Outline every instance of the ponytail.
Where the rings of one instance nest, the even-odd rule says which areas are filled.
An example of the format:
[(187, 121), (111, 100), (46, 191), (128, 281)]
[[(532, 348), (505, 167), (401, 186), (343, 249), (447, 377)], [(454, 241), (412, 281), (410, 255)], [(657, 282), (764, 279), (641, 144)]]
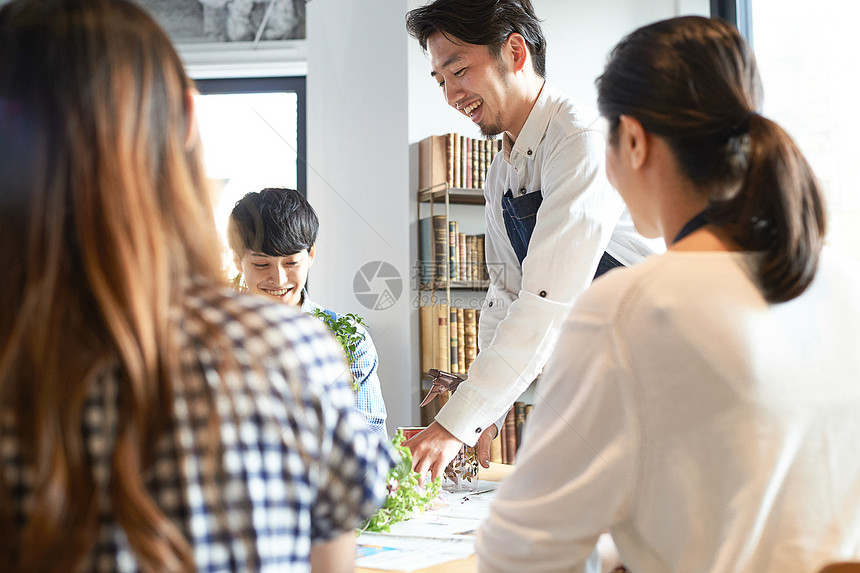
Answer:
[(641, 122), (645, 130), (664, 139), (670, 147), (684, 176), (698, 189), (708, 194), (710, 203), (705, 215), (708, 222), (727, 230), (740, 248), (763, 253), (755, 274), (764, 297), (768, 302), (784, 302), (801, 295), (814, 279), (826, 229), (824, 200), (811, 168), (790, 136), (780, 126), (754, 112), (760, 105), (762, 86), (752, 50), (733, 26), (724, 20), (689, 16), (660, 21), (635, 30), (614, 48), (603, 74), (597, 79), (599, 113), (609, 121), (611, 138), (621, 115), (630, 115)]
[(745, 249), (763, 253), (756, 273), (760, 289), (768, 302), (785, 302), (797, 297), (809, 286), (815, 275), (826, 229), (826, 219), (823, 195), (811, 168), (791, 137), (776, 123), (758, 114), (752, 114), (749, 119), (749, 152), (747, 168), (738, 192), (726, 200), (713, 200), (708, 210), (708, 221), (726, 228), (738, 244)]

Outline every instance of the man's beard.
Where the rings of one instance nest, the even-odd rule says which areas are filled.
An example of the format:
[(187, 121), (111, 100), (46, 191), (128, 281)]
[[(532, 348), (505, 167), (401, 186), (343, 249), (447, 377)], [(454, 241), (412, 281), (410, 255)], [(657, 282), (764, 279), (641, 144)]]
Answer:
[[(503, 122), (500, 110), (496, 110), (495, 116), (493, 119), (493, 123), (486, 125), (478, 125), (479, 128), (482, 135), (489, 138), (502, 134), (506, 130), (502, 123)], [(504, 65), (501, 60), (497, 60), (497, 72), (503, 83), (504, 95), (508, 95), (510, 82), (505, 74), (505, 70)]]
[(481, 133), (484, 137), (490, 138), (499, 135), (505, 131), (501, 124), (501, 118), (499, 113), (497, 113), (493, 123), (488, 125), (478, 125)]

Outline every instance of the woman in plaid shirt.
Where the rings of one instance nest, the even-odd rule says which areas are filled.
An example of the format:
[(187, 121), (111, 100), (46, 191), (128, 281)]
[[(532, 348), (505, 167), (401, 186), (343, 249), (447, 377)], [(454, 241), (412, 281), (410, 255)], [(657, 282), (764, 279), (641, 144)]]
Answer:
[(0, 9), (0, 258), (5, 273), (0, 285), (0, 562), (6, 571), (269, 571), (352, 571), (354, 528), (382, 502), (391, 458), (388, 447), (355, 410), (341, 351), (322, 323), (286, 306), (235, 293), (221, 284), (216, 238), (193, 112), (192, 85), (167, 37), (145, 13), (126, 0), (14, 0)]

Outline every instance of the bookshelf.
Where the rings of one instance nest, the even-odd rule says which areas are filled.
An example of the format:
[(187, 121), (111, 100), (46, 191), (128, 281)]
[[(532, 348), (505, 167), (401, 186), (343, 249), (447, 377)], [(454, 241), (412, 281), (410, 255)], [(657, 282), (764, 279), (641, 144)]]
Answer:
[[(484, 229), (484, 175), (500, 145), (500, 141), (473, 140), (454, 134), (429, 136), (419, 143), (419, 189), (417, 193), (417, 210), (419, 257), (418, 280), (421, 370), (418, 392), (423, 396), (430, 388), (432, 382), (427, 370), (436, 368), (464, 376), (477, 354), (478, 323), (489, 285), (489, 270), (484, 259), (483, 235)], [(513, 463), (527, 408), (533, 401), (533, 384), (512, 409), (494, 446), (499, 450), (497, 461)], [(421, 409), (421, 426), (429, 425), (449, 396), (441, 395)]]
[[(489, 282), (483, 263), (483, 238), (478, 242), (479, 233), (469, 234), (455, 230), (457, 224), (452, 217), (452, 205), (468, 206), (479, 215), (481, 230), (483, 226), (483, 191), (479, 189), (450, 187), (446, 181), (418, 191), (419, 251), (419, 310), (421, 365), (420, 390), (422, 394), (429, 390), (431, 379), (427, 373), (430, 368), (436, 368), (464, 376), (477, 353), (477, 325)], [(428, 425), (448, 397), (443, 395), (422, 409), (422, 425)], [(471, 221), (471, 231), (477, 231), (475, 222)], [(471, 237), (471, 241), (464, 240), (464, 236)]]
[[(485, 173), (499, 147), (499, 142), (474, 139), (452, 133), (433, 135), (419, 141), (419, 185), (416, 216), (419, 236), (419, 261), (418, 284), (421, 361), (420, 390), (422, 394), (430, 388), (429, 368), (436, 368), (464, 375), (477, 353), (477, 326), (480, 312), (489, 284), (489, 277), (484, 260), (484, 202), (483, 187)], [(421, 424), (428, 424), (448, 397), (442, 396), (421, 410)], [(453, 205), (460, 209), (456, 217), (452, 211)]]

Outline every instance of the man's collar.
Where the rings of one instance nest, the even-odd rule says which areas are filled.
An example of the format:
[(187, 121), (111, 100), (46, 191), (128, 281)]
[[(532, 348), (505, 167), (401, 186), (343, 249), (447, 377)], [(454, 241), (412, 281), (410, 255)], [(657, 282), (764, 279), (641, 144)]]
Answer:
[[(528, 154), (529, 150), (536, 150), (544, 136), (554, 111), (552, 101), (557, 99), (557, 91), (549, 82), (545, 81), (537, 98), (517, 138), (514, 141), (506, 131), (502, 136), (504, 159), (510, 163), (511, 154), (515, 151)], [(534, 159), (534, 153), (529, 156)]]

